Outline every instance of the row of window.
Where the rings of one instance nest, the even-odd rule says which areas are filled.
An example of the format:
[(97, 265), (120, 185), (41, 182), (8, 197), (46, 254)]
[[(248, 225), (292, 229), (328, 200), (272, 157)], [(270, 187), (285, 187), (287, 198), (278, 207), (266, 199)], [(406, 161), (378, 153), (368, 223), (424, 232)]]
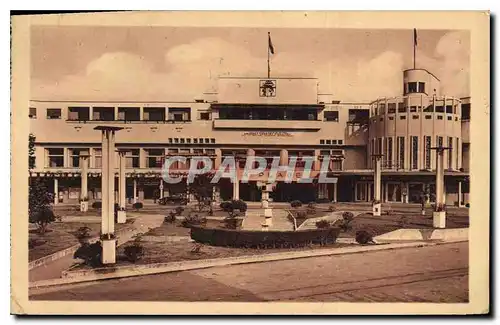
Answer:
[[(393, 137), (389, 137), (372, 139), (370, 148), (371, 154), (383, 153), (383, 160), (385, 168), (390, 168), (405, 169), (405, 149), (407, 138), (399, 136), (396, 139), (395, 156), (394, 154)], [(445, 168), (453, 168), (458, 169), (461, 164), (459, 160), (460, 138), (447, 137), (446, 145), (449, 149), (445, 153), (447, 159), (445, 163)], [(419, 169), (419, 136), (409, 136), (410, 153), (410, 169), (415, 170)], [(423, 152), (424, 156), (422, 169), (431, 169), (431, 156), (432, 136), (422, 136), (423, 144), (424, 148)], [(435, 145), (439, 147), (444, 147), (444, 137), (440, 136), (436, 136)]]
[[(167, 109), (164, 107), (144, 107), (142, 111), (142, 116), (140, 107), (119, 107), (116, 113), (114, 107), (93, 107), (91, 112), (90, 107), (69, 107), (67, 119), (71, 121), (87, 121), (91, 120), (102, 121), (185, 121), (191, 121), (191, 108), (187, 107), (170, 107)], [(62, 119), (62, 108), (46, 108), (46, 119)], [(198, 120), (211, 120), (211, 112), (199, 112)], [(33, 119), (37, 119), (37, 107), (29, 107), (29, 117)]]
[(320, 139), (320, 144), (323, 145), (341, 145), (343, 144), (343, 140), (341, 139)]
[(168, 142), (172, 144), (192, 144), (190, 143), (197, 144), (214, 144), (216, 143), (215, 138), (168, 138)]
[(389, 113), (387, 114), (395, 114), (396, 112), (400, 113), (413, 112), (433, 112), (438, 113), (457, 114), (457, 105), (451, 105), (441, 106), (443, 105), (433, 106), (432, 104), (425, 107), (418, 105), (406, 106), (403, 102), (398, 103), (396, 109), (396, 103), (387, 103), (387, 111), (385, 103), (380, 103), (374, 107), (374, 115)]
[[(441, 115), (437, 115), (437, 119), (439, 120), (443, 120), (445, 116)], [(401, 120), (406, 120), (406, 115), (400, 115), (399, 118)], [(419, 115), (412, 115), (412, 119), (419, 119)], [(425, 119), (432, 119), (432, 115), (425, 115)], [(451, 116), (447, 116), (447, 120), (450, 121), (454, 120), (453, 119), (453, 117)], [(394, 120), (394, 116), (388, 116), (389, 121), (390, 120)], [(385, 118), (381, 117), (380, 117), (380, 121), (383, 122)], [(458, 121), (458, 117), (455, 117), (455, 121)]]

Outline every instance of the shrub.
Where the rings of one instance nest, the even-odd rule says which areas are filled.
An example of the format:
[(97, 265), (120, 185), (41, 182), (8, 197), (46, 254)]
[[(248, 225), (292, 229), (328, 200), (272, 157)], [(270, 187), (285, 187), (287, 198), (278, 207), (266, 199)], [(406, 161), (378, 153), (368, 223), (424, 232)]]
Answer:
[(336, 207), (334, 205), (330, 205), (328, 208), (329, 213), (330, 212), (332, 212), (336, 211)]
[(469, 208), (470, 207), (470, 203), (466, 203), (465, 206), (465, 207)]
[(361, 230), (356, 232), (355, 239), (357, 243), (364, 245), (371, 243), (374, 244), (373, 237), (368, 231), (364, 230)]
[(181, 224), (184, 227), (189, 228), (196, 225), (204, 225), (207, 223), (207, 219), (205, 217), (201, 217), (196, 214), (194, 215), (189, 215), (185, 217)]
[(124, 249), (124, 253), (127, 258), (130, 262), (134, 263), (143, 257), (144, 253), (144, 248), (140, 242), (137, 241), (132, 244), (125, 247)]
[(83, 259), (84, 263), (92, 267), (97, 267), (102, 265), (101, 261), (102, 249), (102, 245), (99, 241), (91, 244), (87, 243), (83, 243), (75, 252), (73, 256), (74, 259)]
[(316, 201), (316, 203), (320, 204), (329, 203), (330, 203), (330, 200), (327, 198), (318, 198)]
[(176, 220), (176, 213), (173, 211), (171, 211), (166, 217), (165, 215), (164, 222), (167, 223), (174, 223)]
[(91, 228), (85, 226), (79, 227), (76, 232), (76, 237), (80, 240), (91, 237), (90, 236)]
[(298, 211), (296, 214), (296, 219), (305, 219), (307, 215), (305, 211)]
[(247, 203), (242, 200), (232, 200), (230, 201), (225, 201), (220, 204), (220, 206), (223, 211), (228, 213), (231, 218), (236, 216), (241, 212), (246, 212), (247, 210)]
[(175, 213), (178, 217), (179, 216), (184, 212), (184, 208), (179, 206), (180, 207), (176, 207), (175, 209)]
[(133, 204), (133, 208), (137, 210), (142, 209), (143, 207), (143, 203), (141, 202), (137, 202)]
[(92, 208), (95, 209), (102, 209), (102, 202), (100, 201), (96, 201), (92, 203)]
[(56, 220), (56, 218), (51, 208), (49, 207), (44, 207), (33, 213), (31, 213), (29, 221), (30, 223), (34, 223), (38, 226), (38, 230), (40, 234), (44, 234), (48, 225)]
[(302, 206), (302, 202), (298, 200), (294, 200), (290, 202), (291, 207), (293, 208), (297, 208)]
[(316, 203), (314, 202), (309, 202), (307, 208), (310, 209), (315, 209), (316, 207)]
[(345, 211), (347, 212), (343, 212), (342, 216), (343, 220), (351, 222), (354, 218), (354, 216), (352, 212)]
[(329, 221), (322, 219), (324, 220), (320, 220), (315, 223), (317, 224), (315, 224), (318, 229), (325, 229), (331, 227), (331, 225)]

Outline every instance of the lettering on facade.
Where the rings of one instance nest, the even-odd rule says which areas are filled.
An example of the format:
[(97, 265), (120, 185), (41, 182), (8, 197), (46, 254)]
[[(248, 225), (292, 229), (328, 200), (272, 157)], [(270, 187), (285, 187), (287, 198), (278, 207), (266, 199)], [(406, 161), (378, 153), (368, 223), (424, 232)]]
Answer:
[(245, 132), (241, 135), (245, 136), (249, 136), (268, 137), (291, 137), (293, 136), (291, 133), (282, 131), (248, 131), (250, 132)]
[(260, 80), (259, 85), (259, 91), (260, 97), (275, 97), (276, 95), (276, 80)]

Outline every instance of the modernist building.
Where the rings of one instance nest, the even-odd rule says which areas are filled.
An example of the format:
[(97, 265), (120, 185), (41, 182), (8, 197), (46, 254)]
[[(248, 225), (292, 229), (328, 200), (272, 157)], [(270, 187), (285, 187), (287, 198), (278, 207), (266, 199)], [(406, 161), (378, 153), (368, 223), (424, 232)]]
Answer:
[[(274, 201), (287, 201), (297, 199), (307, 202), (323, 197), (336, 201), (370, 201), (373, 197), (372, 154), (382, 153), (384, 157), (382, 176), (382, 200), (392, 202), (416, 202), (422, 190), (434, 190), (435, 151), (430, 148), (437, 145), (450, 147), (445, 160), (445, 176), (447, 205), (468, 202), (468, 178), (470, 101), (441, 94), (438, 78), (422, 68), (403, 71), (404, 93), (400, 97), (379, 99), (369, 103), (353, 103), (338, 101), (330, 94), (318, 93), (318, 80), (313, 78), (219, 78), (217, 93), (209, 93), (190, 102), (126, 102), (48, 101), (32, 100), (30, 104), (31, 133), (36, 137), (35, 166), (30, 175), (47, 179), (59, 202), (77, 203), (80, 195), (80, 152), (90, 152), (88, 188), (90, 200), (100, 200), (101, 134), (93, 128), (98, 125), (113, 125), (123, 127), (116, 135), (117, 149), (127, 149), (126, 193), (129, 198), (136, 198), (141, 201), (186, 192), (186, 183), (166, 184), (161, 178), (161, 168), (164, 158), (169, 155), (194, 156), (209, 156), (217, 168), (224, 156), (244, 157), (238, 163), (243, 165), (247, 155), (270, 157), (279, 156), (281, 165), (288, 165), (289, 157), (297, 157), (299, 170), (294, 177), (300, 177), (300, 168), (308, 156), (315, 160), (312, 177), (318, 173), (323, 156), (332, 156), (329, 165), (330, 175), (337, 178), (337, 183), (317, 184), (285, 183), (279, 178), (275, 189), (271, 196)], [(236, 189), (228, 179), (222, 179), (216, 188), (216, 196), (225, 199), (236, 197), (249, 201), (261, 200), (256, 177), (248, 183), (240, 183)], [(186, 166), (179, 164), (173, 166), (181, 176), (186, 171)]]

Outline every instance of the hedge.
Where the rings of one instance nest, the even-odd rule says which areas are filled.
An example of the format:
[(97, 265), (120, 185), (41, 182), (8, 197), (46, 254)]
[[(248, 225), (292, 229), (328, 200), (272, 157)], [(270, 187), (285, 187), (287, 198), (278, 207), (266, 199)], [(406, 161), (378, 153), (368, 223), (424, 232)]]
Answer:
[(191, 229), (191, 237), (194, 241), (215, 246), (254, 248), (298, 247), (302, 247), (312, 244), (318, 244), (323, 245), (335, 243), (341, 228), (317, 229), (298, 231), (249, 231), (215, 228), (205, 228), (194, 225)]

